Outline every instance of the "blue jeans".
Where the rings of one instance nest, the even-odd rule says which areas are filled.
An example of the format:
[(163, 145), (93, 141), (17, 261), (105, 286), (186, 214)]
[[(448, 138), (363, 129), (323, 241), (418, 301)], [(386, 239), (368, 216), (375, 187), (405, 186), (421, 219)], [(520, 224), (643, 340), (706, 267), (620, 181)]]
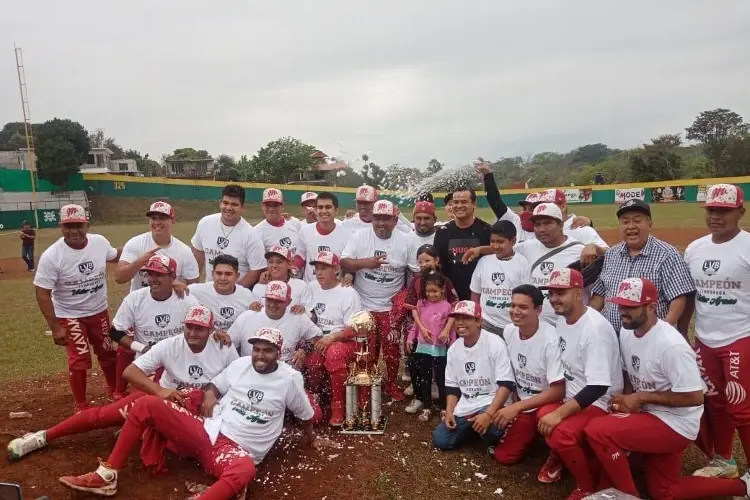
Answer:
[(28, 270), (34, 269), (34, 246), (22, 246), (21, 255), (22, 259), (27, 263)]
[[(456, 449), (464, 444), (473, 437), (478, 435), (472, 428), (473, 423), (468, 420), (469, 417), (455, 417), (456, 424), (456, 428), (452, 430), (447, 427), (442, 421), (433, 433), (433, 445), (440, 450), (451, 450)], [(492, 425), (485, 434), (480, 436), (487, 446), (494, 446), (497, 442), (504, 434), (504, 430)], [(486, 407), (477, 412), (477, 414), (485, 411)]]

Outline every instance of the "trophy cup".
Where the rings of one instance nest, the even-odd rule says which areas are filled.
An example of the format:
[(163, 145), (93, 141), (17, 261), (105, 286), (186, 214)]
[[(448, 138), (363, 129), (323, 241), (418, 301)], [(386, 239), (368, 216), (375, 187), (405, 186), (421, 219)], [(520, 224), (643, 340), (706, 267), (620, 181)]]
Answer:
[(365, 311), (358, 311), (352, 315), (348, 322), (354, 333), (358, 347), (355, 360), (351, 365), (346, 383), (346, 415), (344, 424), (341, 430), (341, 434), (384, 434), (387, 418), (382, 413), (382, 390), (383, 378), (377, 367), (377, 359), (370, 369), (369, 336), (376, 330), (376, 324), (372, 315)]

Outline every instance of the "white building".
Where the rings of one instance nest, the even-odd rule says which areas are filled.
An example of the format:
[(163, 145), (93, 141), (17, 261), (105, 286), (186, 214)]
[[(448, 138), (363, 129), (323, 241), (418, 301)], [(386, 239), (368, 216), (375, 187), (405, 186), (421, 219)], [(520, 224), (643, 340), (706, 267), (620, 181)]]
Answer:
[(109, 148), (92, 148), (89, 152), (86, 163), (80, 166), (79, 170), (81, 173), (98, 174), (139, 175), (136, 160), (130, 159), (111, 159), (113, 153)]

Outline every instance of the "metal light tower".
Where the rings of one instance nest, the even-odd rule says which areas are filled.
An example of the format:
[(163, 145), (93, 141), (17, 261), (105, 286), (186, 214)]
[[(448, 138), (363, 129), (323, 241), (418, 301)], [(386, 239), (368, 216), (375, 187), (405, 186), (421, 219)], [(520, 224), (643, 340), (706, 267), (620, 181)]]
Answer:
[(26, 156), (26, 160), (29, 170), (32, 192), (32, 208), (34, 215), (35, 227), (39, 229), (39, 223), (37, 209), (36, 182), (35, 175), (36, 169), (34, 144), (26, 81), (25, 72), (23, 61), (22, 49), (14, 45), (20, 94), (22, 104), (24, 129), (27, 147)]

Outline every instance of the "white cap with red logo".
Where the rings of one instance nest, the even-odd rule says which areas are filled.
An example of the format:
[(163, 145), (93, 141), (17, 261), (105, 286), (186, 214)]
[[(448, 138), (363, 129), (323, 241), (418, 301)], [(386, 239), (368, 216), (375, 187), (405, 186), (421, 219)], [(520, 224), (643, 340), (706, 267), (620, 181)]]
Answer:
[(577, 270), (569, 268), (563, 268), (558, 270), (554, 270), (550, 275), (547, 285), (538, 287), (541, 289), (561, 289), (584, 288), (584, 280), (582, 274)]
[(557, 189), (548, 189), (538, 193), (538, 201), (546, 203), (561, 203), (566, 202), (566, 196), (563, 190)]
[(301, 195), (301, 199), (300, 204), (302, 205), (306, 203), (311, 201), (315, 201), (317, 198), (317, 194), (313, 192), (306, 192)]
[(538, 193), (529, 193), (526, 197), (525, 199), (518, 201), (519, 205), (523, 205), (532, 204), (538, 203), (540, 200), (540, 194)]
[(268, 188), (263, 191), (262, 198), (262, 203), (284, 203), (283, 197), (283, 193), (279, 189), (273, 188)]
[(658, 301), (658, 293), (654, 284), (646, 278), (629, 278), (622, 281), (618, 288), (617, 295), (606, 300), (609, 302), (626, 307), (634, 307), (651, 304)]
[(88, 218), (85, 209), (81, 206), (72, 204), (61, 207), (60, 212), (60, 222), (64, 224), (69, 223), (77, 223), (88, 222)]
[(292, 259), (292, 254), (290, 249), (279, 245), (274, 245), (265, 253), (264, 257), (267, 259), (272, 255), (278, 255), (289, 261), (293, 260)]
[(706, 190), (706, 202), (701, 206), (709, 208), (739, 208), (743, 206), (744, 202), (744, 192), (740, 187), (735, 185), (722, 183), (711, 186)]
[(173, 207), (169, 204), (162, 201), (158, 201), (151, 204), (146, 216), (149, 216), (157, 214), (165, 215), (171, 218), (175, 219), (175, 211)]
[(339, 257), (332, 252), (328, 251), (322, 251), (317, 254), (316, 258), (312, 262), (313, 265), (318, 264), (323, 264), (336, 267), (339, 266)]
[(277, 329), (268, 327), (264, 327), (257, 330), (247, 341), (251, 344), (257, 341), (264, 341), (276, 346), (278, 350), (281, 350), (283, 345), (283, 335), (281, 331)]
[(289, 302), (291, 299), (291, 287), (287, 283), (280, 281), (272, 281), (267, 284), (266, 289), (264, 294), (264, 298), (268, 299), (281, 301), (285, 302)]
[(214, 319), (213, 314), (209, 308), (201, 305), (195, 305), (190, 307), (187, 311), (184, 323), (200, 326), (208, 328), (213, 328), (214, 324)]
[(563, 217), (560, 208), (556, 204), (549, 202), (538, 204), (534, 209), (532, 216), (529, 218), (533, 221), (535, 218), (539, 218), (543, 217), (552, 218), (561, 222), (563, 221)]
[(378, 192), (373, 186), (364, 185), (357, 188), (355, 196), (355, 201), (371, 202), (375, 202), (378, 197)]
[(463, 300), (455, 303), (449, 316), (455, 316), (459, 315), (464, 316), (470, 316), (481, 320), (482, 315), (481, 310), (481, 306), (477, 303), (473, 301), (467, 300)]
[(375, 203), (373, 210), (373, 215), (386, 215), (394, 217), (398, 216), (399, 211), (397, 207), (391, 202), (387, 200), (380, 200)]
[(176, 274), (177, 264), (176, 260), (169, 256), (161, 254), (157, 254), (150, 257), (143, 269), (146, 271), (152, 271), (161, 274)]

